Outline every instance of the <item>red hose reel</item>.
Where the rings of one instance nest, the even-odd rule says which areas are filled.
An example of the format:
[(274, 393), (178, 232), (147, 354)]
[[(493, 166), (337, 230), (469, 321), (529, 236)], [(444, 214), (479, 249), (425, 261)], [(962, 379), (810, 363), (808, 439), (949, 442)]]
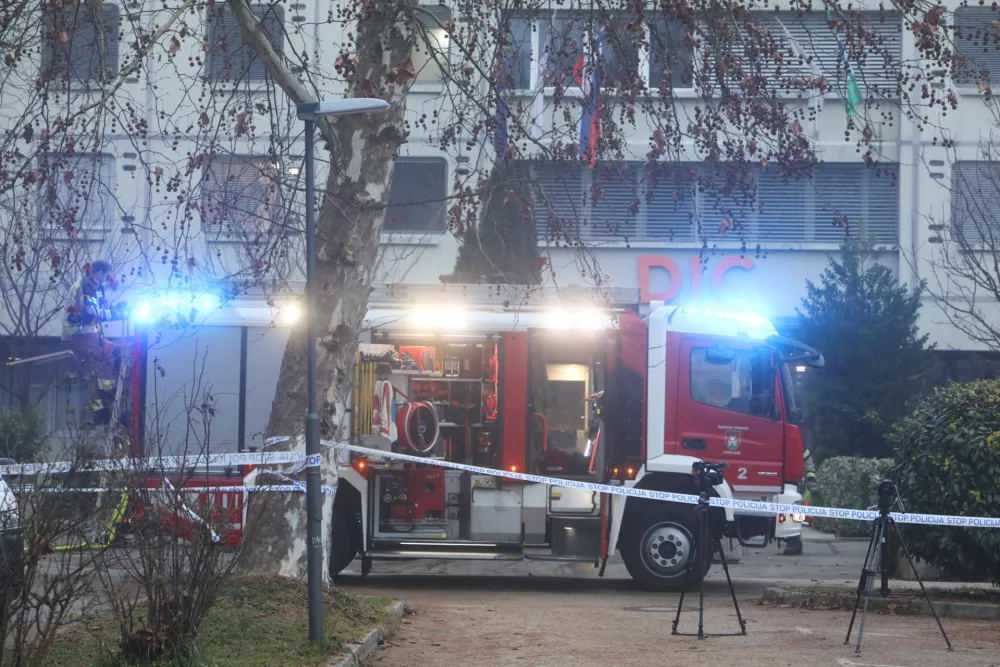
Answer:
[(399, 411), (396, 418), (397, 433), (398, 441), (415, 454), (426, 455), (432, 450), (439, 435), (439, 424), (437, 415), (433, 406), (425, 402), (406, 402)]

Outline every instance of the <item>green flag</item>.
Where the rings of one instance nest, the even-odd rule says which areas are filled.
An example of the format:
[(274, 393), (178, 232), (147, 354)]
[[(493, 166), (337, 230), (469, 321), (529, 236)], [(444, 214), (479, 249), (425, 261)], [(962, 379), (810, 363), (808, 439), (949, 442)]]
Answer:
[(863, 102), (863, 96), (861, 92), (852, 66), (850, 62), (846, 51), (846, 47), (839, 34), (828, 7), (826, 9), (826, 18), (837, 41), (839, 58), (842, 66), (847, 74), (847, 89), (846, 93), (847, 103), (847, 110), (848, 120), (857, 115), (857, 105)]

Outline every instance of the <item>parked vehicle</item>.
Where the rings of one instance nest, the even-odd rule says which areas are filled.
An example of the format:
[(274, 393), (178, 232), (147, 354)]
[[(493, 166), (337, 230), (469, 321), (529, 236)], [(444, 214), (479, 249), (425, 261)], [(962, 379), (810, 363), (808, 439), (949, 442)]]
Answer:
[[(367, 317), (368, 340), (357, 349), (353, 421), (354, 441), (368, 447), (426, 457), (427, 465), (341, 453), (330, 568), (335, 575), (359, 555), (366, 573), (375, 560), (424, 558), (583, 561), (599, 564), (618, 549), (632, 577), (649, 590), (678, 588), (698, 548), (692, 506), (614, 495), (557, 485), (527, 483), (432, 465), (437, 460), (654, 490), (695, 494), (691, 465), (698, 460), (728, 461), (724, 483), (714, 488), (718, 497), (789, 503), (801, 501), (796, 487), (803, 474), (803, 447), (789, 366), (823, 364), (820, 353), (780, 335), (765, 317), (711, 307), (651, 304), (643, 317), (630, 308), (549, 307), (537, 290), (528, 307), (463, 299), (475, 286), (437, 287), (433, 301), (413, 303), (411, 294), (374, 300)], [(714, 531), (756, 546), (799, 533), (801, 522), (760, 512), (712, 508)]]

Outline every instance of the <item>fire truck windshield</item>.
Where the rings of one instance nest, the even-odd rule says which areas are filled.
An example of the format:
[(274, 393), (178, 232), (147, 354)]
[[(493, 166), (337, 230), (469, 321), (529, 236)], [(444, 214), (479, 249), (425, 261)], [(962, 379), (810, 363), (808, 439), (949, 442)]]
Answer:
[[(771, 336), (766, 341), (779, 352), (781, 358), (780, 371), (783, 395), (786, 406), (786, 418), (789, 423), (798, 424), (801, 418), (801, 408), (795, 400), (794, 387), (794, 380), (797, 376), (797, 368), (802, 367), (822, 368), (825, 363), (823, 355), (813, 348), (807, 345), (786, 337), (778, 336)], [(797, 367), (794, 373), (792, 366)]]

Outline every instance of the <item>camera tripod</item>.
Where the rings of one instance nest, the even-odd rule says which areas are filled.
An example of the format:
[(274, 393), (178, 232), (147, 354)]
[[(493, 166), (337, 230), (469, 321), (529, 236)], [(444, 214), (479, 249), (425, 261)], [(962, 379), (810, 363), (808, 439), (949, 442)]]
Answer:
[[(695, 636), (699, 639), (710, 637), (746, 635), (746, 623), (741, 614), (731, 579), (720, 536), (712, 539), (709, 521), (710, 498), (709, 489), (722, 481), (721, 468), (728, 466), (724, 463), (697, 462), (694, 467), (697, 474), (697, 483), (699, 491), (699, 500), (694, 510), (697, 521), (698, 537), (695, 557), (688, 560), (685, 570), (685, 577), (676, 615), (672, 625), (672, 635)], [(704, 612), (704, 574), (708, 569), (712, 553), (717, 551), (723, 567), (741, 631), (737, 633), (705, 633), (703, 620)], [(701, 570), (699, 581), (699, 617), (697, 633), (682, 633), (677, 631), (684, 600), (690, 580), (692, 569), (696, 564)]]
[(920, 587), (923, 598), (928, 603), (949, 650), (953, 648), (934, 606), (929, 597), (908, 550), (890, 513), (896, 491), (894, 484), (889, 480), (879, 480), (877, 488), (879, 515), (872, 521), (872, 532), (862, 569), (852, 615), (844, 645), (850, 644), (851, 634), (861, 598), (865, 598), (855, 650), (856, 654), (861, 652), (862, 639), (869, 601), (873, 594), (874, 584), (876, 575), (881, 577), (880, 596), (886, 598), (890, 596), (889, 584), (890, 552), (891, 539), (894, 535), (900, 544)]

